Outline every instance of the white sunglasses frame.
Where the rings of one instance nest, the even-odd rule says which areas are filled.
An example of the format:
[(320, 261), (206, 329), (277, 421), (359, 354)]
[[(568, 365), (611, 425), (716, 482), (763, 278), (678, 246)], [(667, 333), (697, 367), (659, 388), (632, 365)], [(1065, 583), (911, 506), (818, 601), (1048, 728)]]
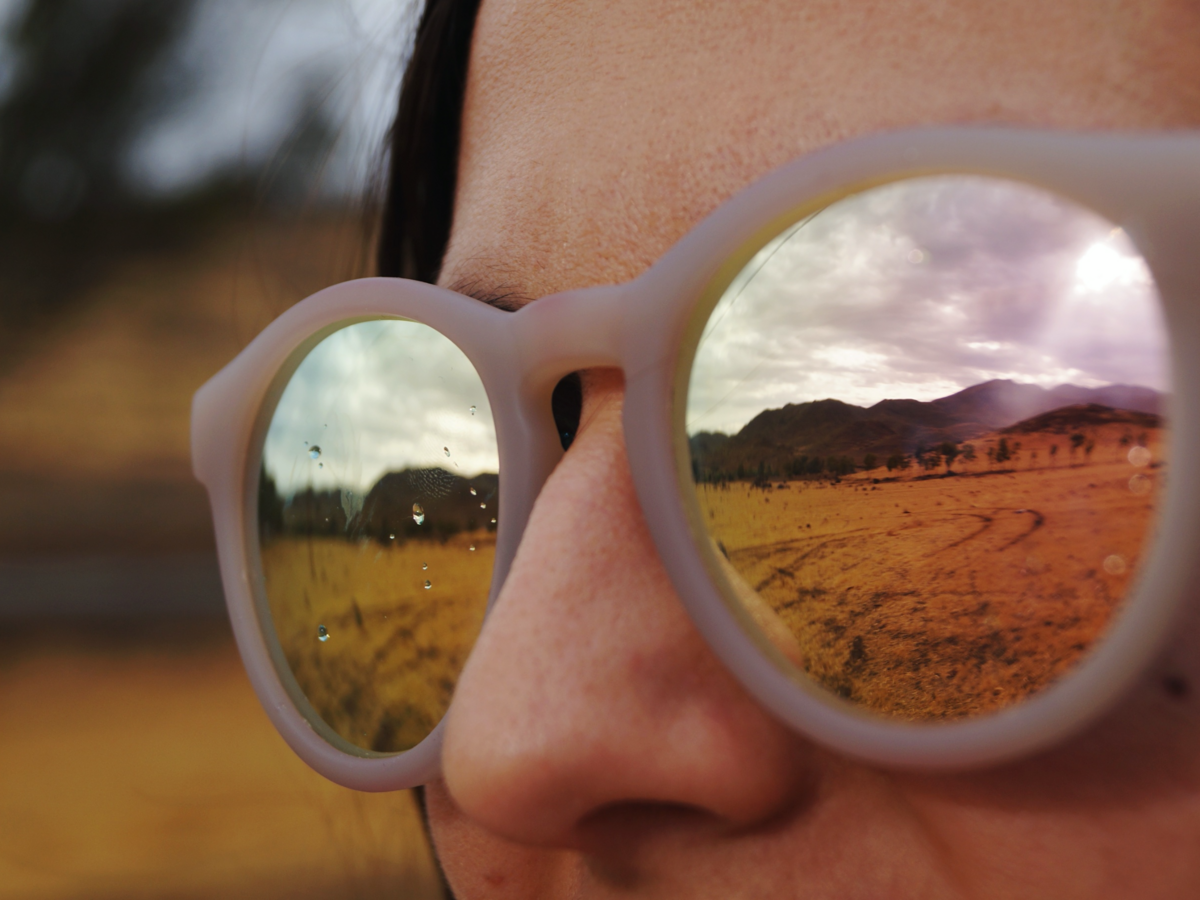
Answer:
[[(192, 417), (193, 471), (209, 490), (226, 599), (237, 643), (255, 691), (284, 739), (311, 767), (342, 786), (375, 791), (412, 787), (438, 777), (443, 720), (423, 742), (400, 754), (379, 754), (356, 748), (323, 723), (291, 676), (270, 626), (257, 549), (257, 481), (265, 432), (284, 387), (304, 356), (329, 333), (356, 321), (396, 317), (425, 323), (455, 343), (476, 367), (493, 410), (501, 472), (496, 557), (488, 608), (496, 601), (538, 493), (563, 453), (550, 408), (550, 393), (563, 375), (590, 367), (620, 367), (625, 376), (624, 434), (636, 492), (653, 540), (682, 604), (711, 648), (758, 702), (791, 728), (828, 747), (872, 764), (898, 768), (955, 769), (996, 763), (1033, 752), (1079, 730), (1117, 700), (1160, 649), (1195, 577), (1200, 522), (1200, 467), (1186, 465), (1185, 449), (1200, 443), (1200, 132), (1141, 134), (1063, 133), (975, 127), (907, 130), (862, 138), (810, 154), (766, 176), (714, 211), (641, 276), (627, 283), (548, 295), (511, 314), (441, 287), (398, 279), (370, 278), (335, 285), (301, 302), (273, 322), (195, 395)], [(1170, 339), (1169, 459), (1174, 460), (1151, 551), (1114, 627), (1069, 675), (1022, 703), (978, 718), (932, 724), (897, 721), (866, 713), (801, 678), (736, 604), (698, 513), (684, 428), (688, 374), (705, 321), (726, 287), (756, 252), (791, 223), (850, 194), (890, 181), (937, 174), (976, 174), (1023, 182), (1075, 201), (1123, 228), (1143, 255), (1158, 287)]]

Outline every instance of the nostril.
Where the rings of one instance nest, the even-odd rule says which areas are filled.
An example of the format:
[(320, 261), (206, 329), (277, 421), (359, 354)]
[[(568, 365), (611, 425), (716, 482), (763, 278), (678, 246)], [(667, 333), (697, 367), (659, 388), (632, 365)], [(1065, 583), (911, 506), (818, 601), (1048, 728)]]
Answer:
[(735, 830), (736, 826), (712, 812), (701, 807), (683, 803), (646, 801), (624, 801), (605, 805), (591, 812), (579, 820), (575, 829), (577, 841), (585, 851), (601, 858), (630, 860), (635, 849), (654, 837), (666, 834), (700, 836), (711, 836)]
[(579, 373), (571, 373), (560, 380), (553, 391), (551, 401), (552, 412), (563, 449), (567, 450), (573, 442), (580, 423), (582, 404), (582, 387)]

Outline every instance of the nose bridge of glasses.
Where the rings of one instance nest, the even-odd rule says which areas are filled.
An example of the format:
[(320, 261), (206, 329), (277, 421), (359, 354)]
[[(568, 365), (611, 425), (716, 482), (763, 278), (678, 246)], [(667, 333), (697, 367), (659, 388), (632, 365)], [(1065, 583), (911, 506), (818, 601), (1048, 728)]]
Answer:
[(624, 361), (626, 291), (624, 285), (587, 288), (548, 296), (526, 306), (517, 313), (514, 321), (516, 350), (525, 372), (525, 382), (552, 383), (571, 372), (597, 367), (622, 366)]

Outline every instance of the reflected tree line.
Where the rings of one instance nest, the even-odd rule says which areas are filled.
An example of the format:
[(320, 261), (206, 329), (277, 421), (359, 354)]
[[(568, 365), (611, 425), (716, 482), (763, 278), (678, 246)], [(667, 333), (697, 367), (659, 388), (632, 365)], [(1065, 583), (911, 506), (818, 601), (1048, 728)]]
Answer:
[[(759, 487), (779, 479), (836, 481), (845, 476), (882, 469), (890, 473), (902, 473), (917, 470), (925, 472), (927, 477), (938, 474), (945, 476), (956, 474), (953, 465), (959, 460), (972, 464), (981, 458), (973, 442), (944, 441), (931, 447), (919, 446), (911, 453), (893, 453), (886, 456), (869, 452), (861, 456), (800, 454), (782, 464), (774, 464), (761, 458), (755, 466), (742, 463), (728, 469), (705, 465), (703, 456), (696, 452), (696, 446), (706, 449), (722, 445), (711, 438), (726, 436), (703, 433), (700, 442), (693, 441), (692, 473), (695, 483), (718, 485), (747, 481)], [(1031, 467), (1040, 464), (1036, 449), (1023, 457), (1022, 441), (1002, 437), (983, 452), (989, 471), (1010, 472), (1020, 461)], [(1066, 460), (1059, 460), (1059, 443), (1051, 443), (1046, 450), (1048, 459), (1041, 461), (1052, 467), (1064, 462), (1069, 465), (1090, 462), (1097, 447), (1097, 437), (1081, 431), (1062, 435)], [(1147, 446), (1149, 435), (1145, 430), (1135, 434), (1127, 429), (1116, 442), (1117, 459), (1134, 446)], [(1156, 416), (1153, 427), (1161, 427)]]
[(436, 540), (444, 543), (459, 534), (480, 531), (495, 532), (498, 515), (498, 474), (482, 473), (468, 479), (437, 468), (417, 468), (387, 473), (362, 497), (345, 488), (316, 489), (311, 486), (287, 496), (280, 492), (275, 477), (264, 467), (260, 470), (258, 500), (260, 538), (266, 541), (278, 538), (323, 537), (352, 541), (373, 540), (386, 545), (413, 540)]

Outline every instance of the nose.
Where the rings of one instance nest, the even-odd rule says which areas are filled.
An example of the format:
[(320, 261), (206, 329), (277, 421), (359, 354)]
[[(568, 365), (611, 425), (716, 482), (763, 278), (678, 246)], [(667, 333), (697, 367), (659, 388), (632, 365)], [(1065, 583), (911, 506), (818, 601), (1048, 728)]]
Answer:
[(685, 615), (658, 557), (635, 495), (624, 446), (620, 413), (623, 388), (620, 373), (586, 373), (583, 415), (577, 437), (538, 499), (506, 583), (457, 686), (445, 733), (443, 771), (446, 788), (462, 814), (501, 838), (528, 844), (588, 850), (637, 839), (637, 822), (687, 822), (688, 826), (737, 831), (768, 821), (812, 786), (811, 747), (765, 713), (718, 662)]

